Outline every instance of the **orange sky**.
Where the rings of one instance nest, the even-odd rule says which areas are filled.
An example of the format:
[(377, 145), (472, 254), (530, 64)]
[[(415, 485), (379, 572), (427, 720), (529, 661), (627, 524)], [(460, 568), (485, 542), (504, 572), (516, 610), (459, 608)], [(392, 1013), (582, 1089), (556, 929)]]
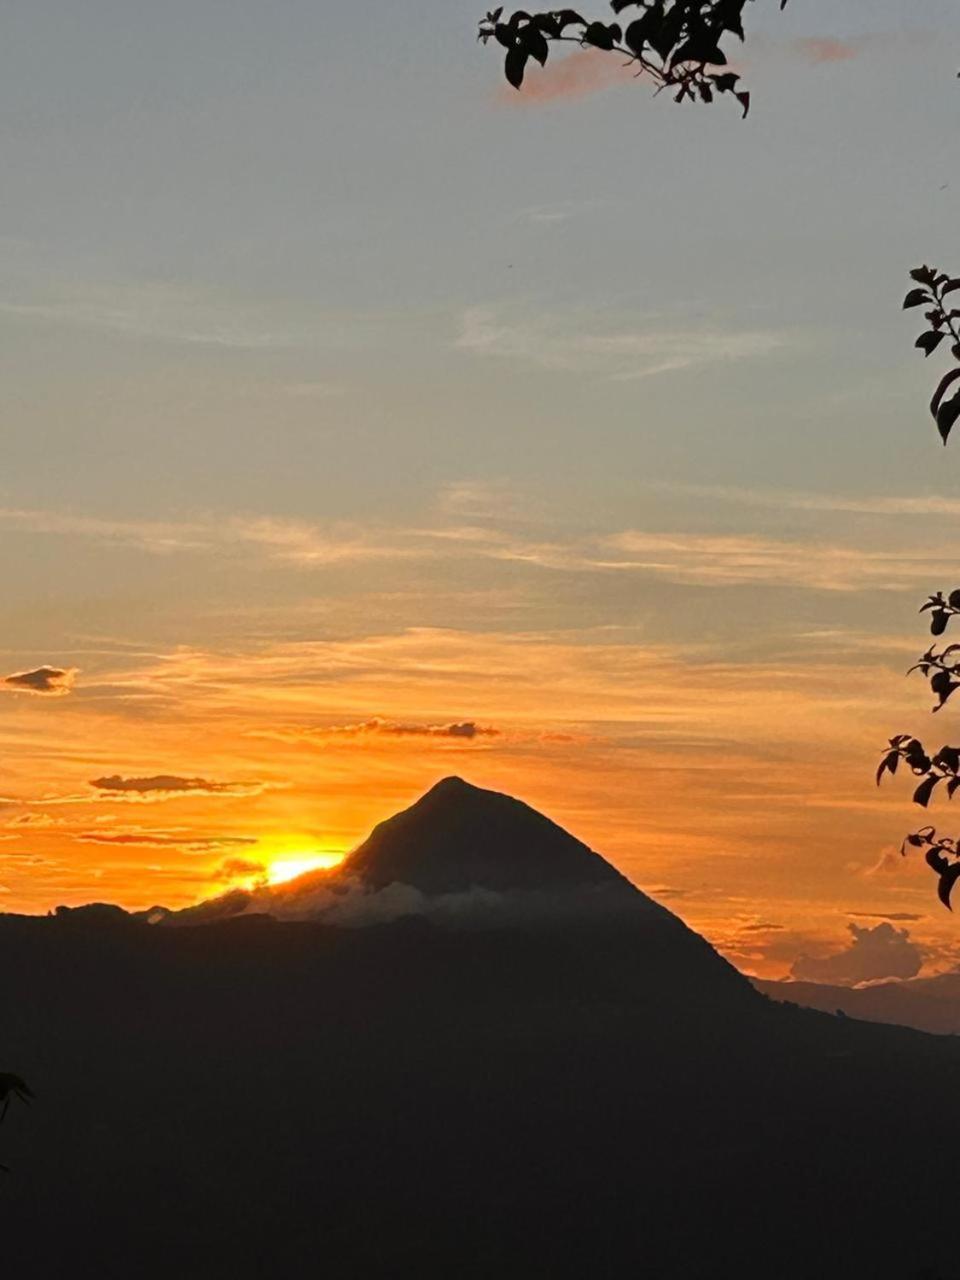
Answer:
[(133, 907), (186, 904), (248, 879), (257, 866), (304, 853), (349, 850), (371, 827), (449, 772), (519, 796), (550, 814), (707, 935), (737, 963), (762, 974), (782, 974), (798, 952), (835, 942), (852, 914), (916, 912), (913, 935), (927, 939), (942, 966), (955, 955), (949, 920), (933, 901), (930, 874), (915, 861), (887, 858), (913, 817), (902, 787), (872, 788), (873, 747), (906, 719), (916, 720), (921, 689), (893, 676), (883, 658), (905, 665), (907, 642), (889, 640), (864, 664), (858, 637), (820, 636), (796, 654), (764, 661), (716, 661), (708, 646), (647, 645), (625, 630), (602, 628), (567, 636), (416, 629), (357, 640), (258, 644), (240, 652), (180, 647), (160, 655), (105, 645), (85, 658), (70, 692), (48, 695), (9, 690), (3, 697), (2, 882), (6, 909), (36, 911), (58, 904), (106, 898)]

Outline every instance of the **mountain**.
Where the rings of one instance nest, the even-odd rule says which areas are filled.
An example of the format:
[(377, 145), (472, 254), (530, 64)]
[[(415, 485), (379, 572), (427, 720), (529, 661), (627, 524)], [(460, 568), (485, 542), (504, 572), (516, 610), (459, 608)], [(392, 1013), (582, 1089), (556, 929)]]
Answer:
[(625, 933), (631, 940), (624, 971), (640, 981), (634, 999), (669, 1005), (678, 998), (707, 1017), (731, 1002), (740, 1005), (752, 997), (748, 982), (698, 935), (636, 887), (600, 855), (545, 816), (511, 796), (474, 786), (456, 776), (440, 780), (411, 806), (384, 821), (337, 868), (307, 873), (285, 884), (248, 891), (234, 890), (184, 911), (166, 914), (165, 925), (192, 925), (256, 914), (283, 920), (313, 921), (350, 927), (369, 927), (406, 919), (424, 919), (445, 928), (558, 929), (580, 938), (591, 929), (592, 947), (606, 947), (610, 937)]
[(849, 1017), (908, 1027), (937, 1034), (960, 1035), (960, 973), (948, 973), (931, 977), (879, 983), (859, 989), (806, 982), (754, 980), (754, 987), (772, 999), (832, 1013), (840, 1012)]
[[(43, 917), (0, 916), (0, 1065), (26, 1078), (37, 1100), (9, 1110), (0, 1132), (4, 1265), (27, 1280), (91, 1275), (101, 1280), (240, 1280), (322, 1274), (336, 1280), (524, 1278), (703, 1280), (734, 1275), (788, 1280), (956, 1276), (951, 1221), (960, 1118), (945, 1102), (960, 1081), (960, 1041), (830, 1016), (765, 999), (683, 923), (631, 886), (586, 847), (522, 804), (446, 781), (360, 846), (345, 871), (300, 899), (393, 900), (398, 883), (418, 909), (344, 928), (329, 913), (292, 919), (253, 911), (246, 897), (233, 917), (166, 928), (157, 910), (137, 917), (102, 906)], [(478, 896), (504, 902), (564, 900), (565, 909), (462, 915), (423, 907)], [(598, 897), (617, 907), (592, 911)]]
[(413, 886), (428, 895), (460, 893), (479, 887), (501, 892), (516, 890), (577, 889), (606, 885), (633, 895), (637, 891), (605, 860), (539, 812), (512, 797), (473, 786), (456, 776), (442, 779), (409, 808), (380, 823), (342, 865), (343, 872), (360, 877), (367, 885), (378, 889), (397, 882)]

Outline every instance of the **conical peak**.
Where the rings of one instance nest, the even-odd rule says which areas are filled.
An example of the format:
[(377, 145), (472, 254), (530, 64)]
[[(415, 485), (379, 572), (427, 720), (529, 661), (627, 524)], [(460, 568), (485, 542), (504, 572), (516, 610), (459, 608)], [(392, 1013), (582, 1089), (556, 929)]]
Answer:
[[(467, 782), (462, 778), (456, 775), (448, 775), (437, 782), (420, 798), (425, 801), (431, 797), (442, 798), (452, 798), (458, 796), (465, 796), (470, 794), (479, 795), (485, 794), (483, 790)], [(492, 795), (498, 793), (488, 792)]]
[(546, 890), (615, 883), (632, 893), (636, 892), (618, 872), (593, 851), (537, 811), (507, 795), (479, 788), (454, 775), (442, 779), (407, 809), (380, 824), (350, 858), (344, 869), (379, 887), (395, 882), (412, 885), (427, 893), (463, 892), (472, 888)]

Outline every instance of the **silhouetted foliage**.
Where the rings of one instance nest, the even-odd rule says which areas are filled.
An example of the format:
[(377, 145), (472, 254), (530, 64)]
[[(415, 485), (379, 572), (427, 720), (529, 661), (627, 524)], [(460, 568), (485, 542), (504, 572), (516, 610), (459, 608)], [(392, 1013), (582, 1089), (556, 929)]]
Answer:
[[(911, 277), (919, 286), (910, 290), (904, 300), (903, 309), (926, 307), (925, 316), (928, 328), (917, 338), (915, 345), (927, 358), (941, 347), (942, 342), (950, 340), (952, 356), (960, 362), (960, 309), (953, 308), (946, 298), (960, 289), (960, 278), (953, 278), (930, 267), (923, 266), (910, 272)], [(945, 393), (960, 379), (960, 367), (945, 374), (937, 386), (930, 407), (944, 446), (960, 414), (960, 389), (948, 400)]]
[[(906, 310), (923, 307), (927, 326), (914, 345), (928, 357), (949, 340), (952, 357), (960, 363), (960, 309), (951, 307), (948, 296), (960, 290), (960, 280), (925, 265), (909, 272), (916, 286), (907, 293), (902, 306)], [(878, 785), (886, 773), (895, 774), (902, 760), (914, 778), (921, 778), (912, 795), (913, 802), (926, 809), (938, 787), (951, 799), (960, 787), (960, 747), (944, 746), (934, 755), (928, 754), (919, 740), (909, 734), (892, 737), (884, 751), (876, 776)], [(924, 849), (927, 863), (938, 876), (938, 897), (951, 910), (951, 892), (960, 874), (960, 839), (937, 836), (936, 829), (929, 825), (907, 836), (900, 849), (905, 855), (910, 848)], [(931, 710), (937, 713), (960, 687), (960, 643), (950, 643), (938, 651), (933, 644), (907, 672), (918, 671), (926, 679), (937, 702)], [(960, 387), (948, 398), (947, 393), (960, 379), (960, 367), (948, 371), (940, 380), (929, 407), (944, 446), (960, 414)], [(945, 634), (952, 618), (960, 614), (960, 587), (945, 594), (938, 590), (921, 605), (920, 614), (928, 613), (930, 633), (936, 638)]]
[[(544, 68), (550, 55), (550, 44), (571, 43), (623, 56), (638, 76), (647, 74), (660, 89), (674, 89), (676, 102), (691, 101), (712, 102), (717, 95), (731, 93), (747, 115), (751, 94), (739, 87), (740, 76), (731, 70), (714, 70), (729, 65), (722, 43), (730, 34), (744, 41), (743, 14), (749, 0), (610, 0), (610, 8), (617, 17), (627, 10), (640, 10), (623, 20), (610, 22), (586, 18), (573, 9), (552, 10), (533, 14), (519, 9), (504, 21), (502, 7), (487, 13), (479, 28), (479, 39), (486, 45), (492, 38), (506, 50), (504, 68), (506, 80), (519, 91), (531, 59)], [(781, 11), (788, 0), (780, 0)]]

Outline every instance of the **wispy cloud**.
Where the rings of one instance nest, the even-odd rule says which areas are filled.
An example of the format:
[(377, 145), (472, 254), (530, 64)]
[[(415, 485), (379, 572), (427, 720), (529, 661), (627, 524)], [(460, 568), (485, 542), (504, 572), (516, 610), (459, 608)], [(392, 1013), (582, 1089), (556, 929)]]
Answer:
[[(634, 529), (543, 537), (543, 522), (503, 486), (465, 482), (452, 485), (439, 496), (439, 520), (431, 527), (382, 529), (335, 525), (328, 527), (266, 516), (188, 520), (181, 523), (117, 520), (34, 511), (0, 510), (0, 525), (47, 535), (75, 536), (135, 547), (152, 554), (206, 554), (217, 557), (236, 557), (238, 563), (271, 563), (305, 571), (348, 562), (499, 560), (562, 573), (628, 573), (690, 585), (782, 587), (832, 591), (915, 588), (931, 575), (953, 572), (953, 559), (947, 549), (921, 543), (915, 548), (878, 545), (876, 538), (835, 540)], [(887, 515), (960, 514), (960, 502), (941, 498), (859, 498), (687, 486), (686, 493), (764, 507)], [(68, 690), (74, 669), (41, 668), (12, 675), (0, 687), (49, 694)]]
[(775, 489), (756, 489), (732, 486), (686, 484), (659, 486), (673, 493), (713, 499), (740, 505), (780, 510), (806, 511), (814, 513), (843, 513), (888, 516), (960, 516), (960, 499), (935, 494), (915, 495), (858, 495)]
[(105, 543), (132, 546), (154, 554), (194, 552), (249, 553), (252, 549), (273, 560), (305, 566), (364, 560), (392, 560), (427, 554), (425, 547), (416, 552), (401, 543), (398, 537), (343, 524), (322, 527), (314, 523), (264, 516), (207, 516), (178, 521), (116, 519), (39, 510), (0, 508), (0, 526), (35, 534), (82, 537)]
[(770, 354), (784, 344), (780, 334), (759, 330), (738, 331), (725, 327), (694, 324), (680, 328), (657, 317), (647, 317), (642, 326), (613, 330), (590, 327), (592, 319), (581, 314), (524, 314), (504, 312), (494, 307), (474, 307), (464, 313), (456, 346), (477, 356), (513, 360), (553, 370), (595, 374), (623, 382), (696, 366), (758, 357)]
[(859, 56), (864, 48), (864, 40), (849, 40), (832, 37), (809, 37), (796, 40), (793, 44), (793, 48), (802, 59), (816, 65), (849, 61)]
[(321, 336), (317, 326), (291, 327), (289, 320), (275, 321), (264, 309), (233, 301), (218, 300), (184, 286), (154, 281), (80, 279), (70, 270), (59, 280), (40, 266), (30, 278), (8, 286), (0, 300), (0, 316), (10, 320), (104, 332), (117, 337), (242, 350), (266, 350), (301, 346)]
[(597, 92), (631, 82), (635, 71), (626, 66), (622, 57), (609, 55), (597, 50), (584, 49), (565, 54), (555, 54), (544, 69), (531, 67), (520, 92), (506, 85), (499, 86), (496, 97), (500, 104), (516, 107), (526, 107), (561, 101), (578, 99)]
[(874, 588), (896, 590), (914, 586), (926, 575), (949, 568), (952, 559), (946, 551), (869, 550), (863, 546), (746, 536), (647, 533), (640, 531), (628, 531), (605, 538), (606, 545), (618, 553), (617, 558), (595, 561), (612, 569), (651, 573), (675, 581), (714, 586), (756, 585), (832, 591), (860, 591)]
[(462, 480), (448, 483), (441, 489), (437, 499), (437, 508), (441, 516), (454, 518), (458, 520), (483, 520), (499, 522), (517, 520), (529, 521), (536, 512), (530, 509), (535, 505), (507, 481), (473, 480)]
[(600, 200), (570, 200), (549, 204), (531, 206), (520, 210), (516, 216), (518, 220), (540, 226), (559, 225), (601, 204)]

